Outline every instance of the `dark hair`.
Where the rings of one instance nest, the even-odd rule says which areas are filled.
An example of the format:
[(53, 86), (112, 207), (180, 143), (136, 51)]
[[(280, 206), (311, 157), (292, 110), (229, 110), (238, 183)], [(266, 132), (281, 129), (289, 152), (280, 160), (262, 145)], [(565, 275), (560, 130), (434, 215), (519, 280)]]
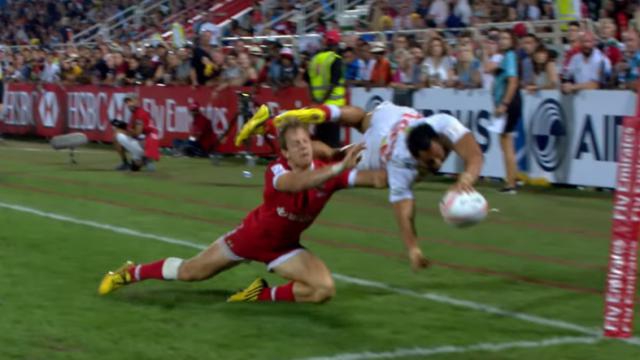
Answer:
[(432, 140), (438, 137), (438, 135), (435, 131), (431, 125), (425, 123), (417, 126), (411, 129), (407, 137), (407, 145), (411, 154), (414, 158), (418, 158), (420, 151), (424, 151), (429, 150), (431, 146)]
[(284, 118), (284, 125), (280, 129), (278, 139), (281, 150), (288, 150), (286, 142), (286, 139), (285, 135), (290, 131), (298, 129), (303, 129), (308, 132), (307, 126), (303, 123), (294, 118)]
[(518, 45), (518, 39), (513, 31), (512, 31), (508, 29), (503, 29), (499, 32), (507, 34), (510, 36), (512, 42), (511, 47), (507, 50), (514, 50)]
[(459, 33), (458, 38), (469, 38), (473, 39), (474, 36), (472, 31), (468, 30), (465, 30)]
[(572, 21), (570, 22), (569, 22), (568, 26), (573, 26), (580, 27), (580, 23), (577, 21)]

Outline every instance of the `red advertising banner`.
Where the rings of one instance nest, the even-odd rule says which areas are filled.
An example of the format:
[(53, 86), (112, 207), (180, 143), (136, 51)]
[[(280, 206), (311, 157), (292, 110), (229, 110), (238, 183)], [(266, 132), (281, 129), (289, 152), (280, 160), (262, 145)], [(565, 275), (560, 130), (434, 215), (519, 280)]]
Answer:
[[(247, 147), (238, 148), (233, 143), (237, 130), (245, 121), (239, 110), (237, 93), (244, 89), (228, 88), (214, 94), (211, 88), (183, 86), (172, 87), (160, 86), (132, 87), (117, 87), (86, 85), (65, 86), (10, 83), (6, 86), (4, 102), (7, 115), (1, 130), (9, 134), (28, 134), (45, 137), (74, 132), (84, 132), (91, 141), (111, 142), (114, 138), (109, 120), (114, 119), (128, 121), (130, 114), (123, 101), (127, 94), (136, 93), (140, 98), (141, 106), (150, 113), (157, 127), (161, 146), (167, 147), (172, 145), (173, 139), (187, 139), (192, 120), (187, 106), (195, 100), (200, 104), (201, 110), (210, 120), (215, 133), (219, 139), (214, 151), (222, 153), (233, 153), (241, 151), (250, 151), (256, 154), (268, 154), (273, 152), (273, 148), (260, 136), (252, 139)], [(308, 91), (303, 88), (291, 88), (280, 90), (274, 90), (265, 88), (252, 95), (256, 104), (267, 104), (274, 114), (290, 109), (309, 105)]]
[(628, 118), (624, 119), (620, 143), (617, 176), (617, 184), (613, 203), (612, 232), (609, 256), (609, 264), (606, 284), (604, 318), (604, 335), (608, 337), (621, 338), (632, 337), (636, 281), (637, 277), (638, 236), (640, 228), (640, 172), (640, 118)]

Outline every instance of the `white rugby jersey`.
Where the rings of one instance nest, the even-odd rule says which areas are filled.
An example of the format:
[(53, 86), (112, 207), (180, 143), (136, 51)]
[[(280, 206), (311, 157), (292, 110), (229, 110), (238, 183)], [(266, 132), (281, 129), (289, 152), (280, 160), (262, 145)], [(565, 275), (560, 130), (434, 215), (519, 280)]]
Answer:
[[(407, 137), (411, 128), (426, 123), (432, 126), (436, 133), (449, 139), (453, 145), (470, 131), (456, 118), (447, 114), (436, 114), (428, 117), (424, 117), (414, 109), (395, 105), (388, 102), (384, 102), (374, 109), (372, 116), (371, 127), (365, 134), (365, 141), (368, 147), (380, 142), (377, 148), (380, 159), (378, 163), (381, 168), (386, 168), (387, 172), (390, 192), (389, 200), (393, 203), (406, 199), (413, 199), (412, 186), (418, 176), (417, 161), (410, 153), (407, 143)], [(378, 141), (372, 141), (366, 137), (375, 137), (380, 134)]]

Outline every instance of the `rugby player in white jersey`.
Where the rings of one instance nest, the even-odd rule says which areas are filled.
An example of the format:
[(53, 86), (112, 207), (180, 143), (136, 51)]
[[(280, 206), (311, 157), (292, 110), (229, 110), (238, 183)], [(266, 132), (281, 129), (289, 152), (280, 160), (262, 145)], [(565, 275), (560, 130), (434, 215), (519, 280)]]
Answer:
[[(267, 107), (263, 105), (238, 133), (235, 144), (239, 145), (253, 134), (262, 134), (275, 131), (286, 118), (296, 118), (300, 121), (315, 124), (330, 121), (338, 122), (342, 125), (356, 128), (363, 133), (366, 149), (357, 169), (363, 170), (386, 169), (388, 178), (389, 196), (413, 270), (417, 270), (430, 265), (419, 247), (415, 225), (415, 203), (412, 187), (418, 178), (420, 173), (425, 171), (434, 172), (438, 171), (452, 150), (464, 161), (464, 171), (459, 175), (451, 190), (460, 191), (472, 191), (483, 164), (483, 154), (472, 134), (459, 120), (449, 114), (436, 114), (426, 118), (416, 110), (408, 107), (398, 106), (389, 102), (383, 102), (368, 114), (359, 107), (326, 105), (289, 111), (272, 118)], [(323, 146), (315, 142), (314, 153), (322, 153)], [(333, 151), (324, 145), (324, 153)]]

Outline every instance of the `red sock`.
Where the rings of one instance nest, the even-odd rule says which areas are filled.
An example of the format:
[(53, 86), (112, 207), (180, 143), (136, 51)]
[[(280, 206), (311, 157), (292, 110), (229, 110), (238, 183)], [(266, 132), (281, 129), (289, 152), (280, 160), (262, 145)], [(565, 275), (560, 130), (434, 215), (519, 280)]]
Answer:
[(144, 264), (134, 266), (128, 269), (129, 274), (130, 274), (133, 281), (140, 281), (150, 279), (164, 279), (162, 270), (164, 263), (166, 259), (162, 259), (155, 262)]
[(318, 105), (320, 106), (316, 106), (316, 108), (321, 110), (324, 112), (325, 116), (326, 122), (331, 122), (332, 120), (332, 115), (331, 111), (329, 107), (325, 105)]
[(293, 292), (293, 282), (290, 282), (281, 286), (269, 288), (269, 287), (263, 289), (258, 297), (258, 301), (267, 301), (290, 302), (294, 302), (295, 298)]

